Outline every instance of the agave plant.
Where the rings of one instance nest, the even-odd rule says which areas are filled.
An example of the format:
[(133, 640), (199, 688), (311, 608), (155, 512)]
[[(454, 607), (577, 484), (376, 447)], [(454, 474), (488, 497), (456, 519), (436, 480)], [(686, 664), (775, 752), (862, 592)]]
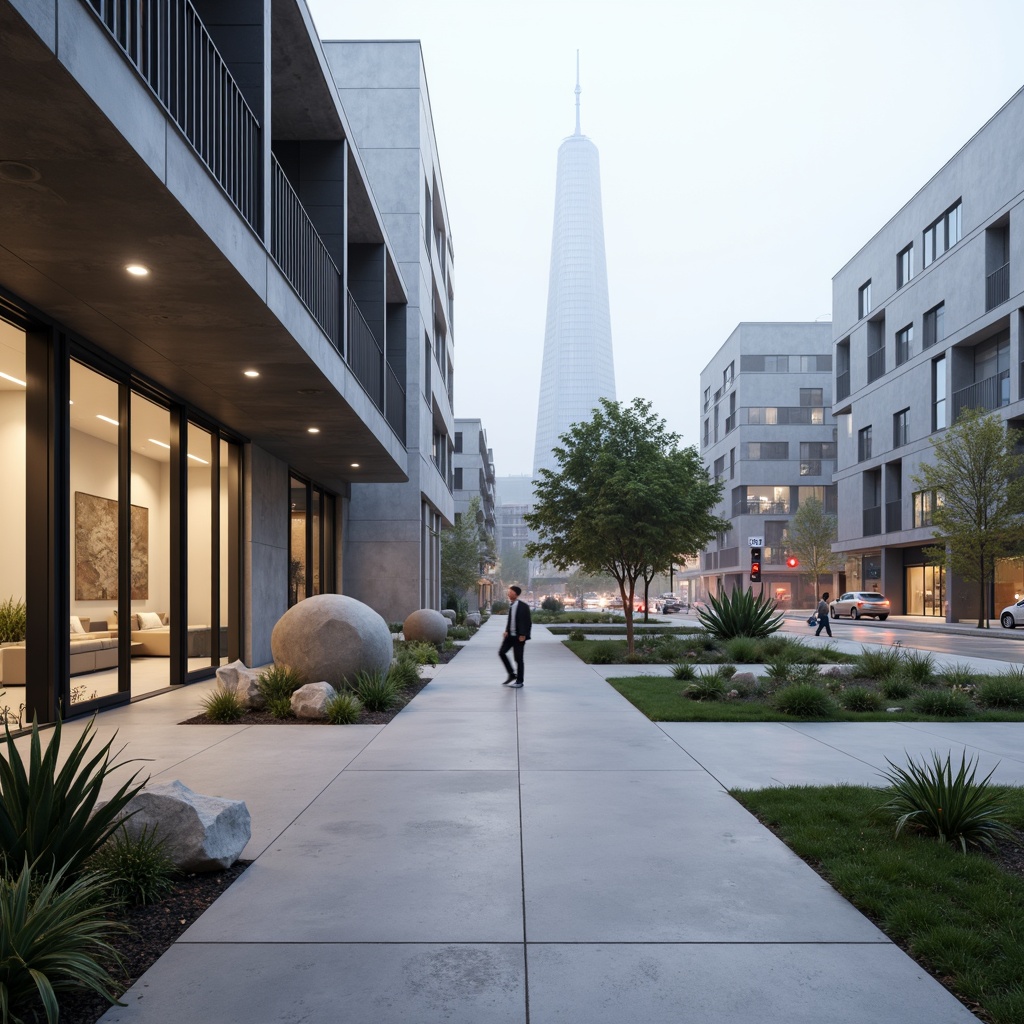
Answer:
[(776, 614), (776, 601), (762, 594), (755, 596), (749, 587), (745, 590), (735, 589), (727, 596), (709, 595), (710, 608), (702, 608), (699, 613), (700, 622), (706, 631), (722, 641), (738, 637), (765, 637), (777, 631), (783, 622), (783, 614)]
[(144, 787), (145, 781), (134, 785), (139, 769), (100, 807), (96, 806), (106, 776), (127, 762), (112, 763), (112, 739), (90, 757), (89, 748), (94, 738), (94, 720), (87, 724), (59, 770), (61, 723), (57, 720), (44, 755), (37, 722), (33, 721), (27, 769), (8, 727), (6, 758), (0, 757), (0, 854), (12, 872), (26, 859), (40, 875), (49, 876), (61, 870), (74, 877), (86, 860), (118, 829), (125, 805)]

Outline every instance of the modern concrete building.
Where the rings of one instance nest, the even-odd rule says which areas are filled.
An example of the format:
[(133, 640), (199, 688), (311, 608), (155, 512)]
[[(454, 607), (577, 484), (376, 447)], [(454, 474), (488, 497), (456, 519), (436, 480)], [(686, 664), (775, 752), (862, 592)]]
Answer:
[[(0, 651), (0, 685), (15, 706), (23, 693), (29, 716), (86, 711), (208, 674), (236, 656), (256, 665), (270, 661), (270, 631), (290, 603), (326, 591), (356, 592), (384, 614), (436, 598), (436, 532), (450, 516), (450, 340), (440, 348), (441, 373), (425, 379), (421, 353), (451, 321), (450, 255), (433, 152), (426, 175), (416, 174), (416, 197), (397, 217), (385, 179), (371, 180), (304, 0), (170, 1), (153, 20), (150, 7), (121, 0), (0, 0), (0, 449), (2, 456), (0, 598), (27, 602), (27, 638)], [(388, 527), (408, 534), (404, 601), (373, 581), (365, 503), (350, 492), (371, 484), (429, 493), (431, 503)], [(415, 94), (415, 119), (428, 119), (418, 45), (389, 51)], [(423, 284), (420, 259), (398, 255), (376, 195), (380, 194), (404, 255), (411, 235), (442, 265)], [(356, 105), (362, 135), (392, 122), (371, 107)]]
[[(881, 588), (896, 612), (959, 619), (977, 617), (977, 584), (967, 584), (928, 562), (923, 549), (932, 541), (931, 515), (937, 496), (913, 482), (923, 463), (930, 460), (932, 443), (968, 406), (996, 412), (1011, 426), (1024, 422), (1021, 332), (1024, 290), (1024, 91), (1019, 92), (869, 240), (833, 278), (833, 319), (838, 457), (839, 550), (848, 552), (846, 586), (850, 589)], [(996, 613), (1024, 592), (1020, 560), (1000, 566), (994, 597)]]
[(542, 469), (557, 469), (552, 450), (572, 424), (589, 420), (600, 398), (616, 399), (601, 198), (599, 155), (594, 143), (580, 132), (580, 90), (577, 73), (575, 131), (559, 148), (545, 339), (535, 445), (534, 476)]
[(398, 327), (388, 357), (396, 366), (394, 386), (405, 386), (408, 482), (395, 486), (352, 486), (345, 539), (345, 592), (374, 606), (389, 620), (401, 620), (418, 607), (440, 607), (440, 532), (454, 517), (452, 457), (453, 447), (454, 310), (453, 249), (420, 42), (324, 42), (324, 51), (362, 159), (408, 291), (404, 325)]
[(533, 535), (524, 518), (533, 506), (533, 478), (529, 474), (498, 477), (496, 481), (496, 514), (497, 547), (499, 558), (499, 571), (504, 584), (517, 583), (524, 587), (528, 587), (533, 574), (530, 563), (523, 551)]
[[(477, 497), (480, 503), (478, 519), (481, 527), (491, 542), (492, 549), (497, 552), (496, 501), (496, 485), (493, 452), (488, 446), (486, 432), (480, 419), (455, 418), (453, 466), (455, 507), (455, 517), (467, 514), (472, 500)], [(488, 606), (493, 598), (492, 562), (481, 563), (479, 584), (470, 602), (472, 611)]]
[(750, 538), (762, 538), (762, 585), (782, 607), (808, 607), (812, 602), (815, 586), (789, 565), (789, 521), (808, 497), (820, 499), (828, 513), (837, 511), (832, 476), (835, 466), (836, 438), (831, 412), (832, 364), (830, 323), (740, 323), (701, 373), (702, 459), (715, 480), (724, 482), (723, 501), (716, 514), (731, 521), (733, 527), (705, 549), (698, 570), (691, 566), (681, 574), (692, 600), (750, 585)]

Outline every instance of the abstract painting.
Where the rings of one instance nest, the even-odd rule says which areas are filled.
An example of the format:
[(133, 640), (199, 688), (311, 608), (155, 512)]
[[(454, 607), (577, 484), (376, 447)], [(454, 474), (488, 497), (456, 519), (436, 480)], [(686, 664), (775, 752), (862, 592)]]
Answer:
[[(75, 492), (75, 599), (113, 601), (118, 598), (118, 501), (79, 492)], [(131, 505), (131, 600), (148, 600), (148, 508)]]

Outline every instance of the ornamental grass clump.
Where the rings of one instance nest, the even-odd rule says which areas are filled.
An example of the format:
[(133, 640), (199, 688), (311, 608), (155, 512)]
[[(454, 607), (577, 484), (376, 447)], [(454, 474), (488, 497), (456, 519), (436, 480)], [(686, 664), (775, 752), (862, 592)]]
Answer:
[(415, 658), (403, 651), (398, 654), (391, 667), (390, 674), (400, 688), (407, 688), (416, 685), (419, 681), (419, 665)]
[(219, 686), (201, 700), (202, 710), (211, 721), (226, 724), (233, 723), (244, 717), (246, 709), (241, 699), (234, 690), (227, 690), (223, 686)]
[(697, 702), (725, 700), (726, 695), (726, 683), (717, 672), (716, 673), (700, 676), (682, 691), (684, 696)]
[(363, 704), (354, 693), (342, 690), (328, 700), (326, 706), (326, 715), (328, 723), (337, 725), (352, 724), (356, 723), (363, 708)]
[(897, 816), (896, 836), (906, 827), (935, 838), (939, 843), (957, 846), (966, 854), (969, 845), (992, 851), (1000, 841), (1015, 839), (1015, 833), (1005, 820), (999, 794), (988, 785), (994, 769), (980, 782), (975, 782), (977, 757), (968, 762), (962, 753), (960, 768), (954, 777), (949, 753), (943, 763), (939, 753), (932, 751), (931, 761), (918, 763), (908, 757), (907, 767), (903, 768), (886, 759), (890, 769), (882, 773), (889, 783), (890, 800), (883, 808)]
[(364, 671), (359, 673), (347, 685), (369, 711), (380, 712), (388, 711), (397, 703), (400, 688), (387, 672)]
[(1002, 675), (988, 680), (981, 685), (977, 692), (977, 700), (982, 707), (997, 709), (1020, 710), (1024, 709), (1024, 680), (1008, 675)]
[(672, 668), (672, 675), (674, 679), (684, 681), (692, 680), (696, 678), (696, 671), (693, 664), (688, 662), (682, 662), (675, 664)]
[(915, 711), (921, 714), (939, 717), (962, 717), (971, 714), (973, 708), (973, 704), (969, 696), (958, 689), (938, 689), (919, 693), (913, 698), (912, 706)]
[(698, 614), (701, 624), (708, 633), (719, 640), (727, 640), (737, 637), (766, 637), (780, 629), (784, 616), (777, 612), (776, 603), (771, 597), (760, 594), (755, 596), (750, 588), (743, 590), (736, 588), (727, 596), (709, 595), (710, 608), (702, 608)]
[(751, 637), (745, 636), (737, 636), (725, 642), (725, 652), (730, 661), (741, 664), (753, 664), (760, 663), (763, 659), (763, 643)]
[(890, 648), (874, 649), (862, 648), (861, 653), (855, 657), (855, 674), (860, 677), (874, 679), (881, 679), (893, 676), (899, 672), (901, 668), (900, 650), (896, 648)]
[(177, 873), (175, 863), (166, 855), (163, 840), (157, 836), (157, 825), (151, 829), (145, 827), (137, 834), (132, 834), (122, 827), (103, 845), (89, 861), (89, 868), (98, 871), (105, 877), (110, 895), (120, 906), (143, 906), (157, 902), (173, 890), (173, 876)]
[(899, 671), (882, 679), (879, 684), (879, 689), (886, 699), (893, 700), (904, 700), (910, 697), (916, 692), (917, 688), (909, 679)]
[(106, 918), (107, 911), (113, 909), (101, 874), (88, 874), (69, 882), (68, 864), (52, 872), (36, 873), (26, 857), (17, 877), (0, 877), (0, 1018), (4, 1024), (38, 1020), (40, 1008), (48, 1024), (56, 1024), (59, 1018), (58, 993), (85, 988), (120, 1006), (114, 993), (116, 983), (104, 964), (120, 965), (120, 959), (108, 937), (124, 928)]
[(935, 677), (933, 657), (931, 653), (914, 650), (905, 650), (900, 661), (900, 674), (916, 686), (926, 686), (931, 684)]
[(862, 687), (852, 687), (842, 691), (839, 695), (839, 702), (845, 710), (853, 712), (870, 712), (882, 710), (883, 705), (883, 697), (877, 691)]
[(776, 708), (783, 713), (801, 717), (829, 717), (833, 714), (835, 705), (827, 691), (812, 683), (795, 683), (784, 687), (775, 693), (773, 699)]
[(942, 673), (942, 680), (947, 686), (961, 689), (974, 684), (974, 673), (970, 667), (961, 663), (956, 663), (955, 665), (945, 668)]
[(257, 688), (264, 702), (265, 709), (275, 718), (284, 719), (292, 717), (291, 696), (303, 683), (302, 677), (294, 670), (286, 666), (276, 665), (259, 673), (257, 680)]
[(98, 808), (99, 794), (108, 775), (130, 762), (112, 762), (112, 738), (94, 754), (89, 749), (94, 738), (95, 719), (89, 721), (59, 769), (62, 723), (57, 719), (44, 754), (41, 749), (39, 724), (33, 719), (27, 767), (9, 731), (6, 727), (7, 757), (0, 757), (0, 856), (9, 873), (27, 861), (37, 879), (63, 872), (69, 879), (78, 873), (91, 855), (118, 829), (123, 808), (144, 787), (145, 781), (137, 783), (138, 769)]
[(27, 627), (27, 612), (25, 602), (20, 600), (16, 601), (12, 596), (0, 603), (0, 643), (17, 643), (25, 640)]

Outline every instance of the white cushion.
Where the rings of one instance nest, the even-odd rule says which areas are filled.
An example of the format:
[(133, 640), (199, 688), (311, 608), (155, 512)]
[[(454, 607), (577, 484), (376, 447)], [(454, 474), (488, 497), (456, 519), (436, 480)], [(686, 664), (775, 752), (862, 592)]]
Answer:
[(73, 634), (83, 634), (87, 632), (83, 625), (79, 616), (72, 615), (70, 618), (70, 632)]
[(138, 615), (140, 622), (141, 630), (155, 629), (162, 628), (163, 623), (159, 614), (154, 612), (139, 612)]

